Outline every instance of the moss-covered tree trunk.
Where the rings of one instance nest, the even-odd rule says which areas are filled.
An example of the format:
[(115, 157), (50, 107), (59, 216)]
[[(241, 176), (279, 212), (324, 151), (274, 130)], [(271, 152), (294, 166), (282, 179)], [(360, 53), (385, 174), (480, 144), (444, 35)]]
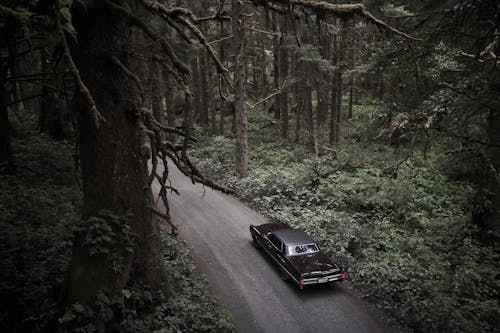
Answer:
[(4, 85), (4, 78), (1, 72), (0, 74), (0, 173), (5, 171), (9, 171), (12, 166), (12, 154), (10, 132), (10, 126), (8, 114), (7, 101), (6, 91)]
[[(77, 107), (81, 169), (83, 188), (82, 227), (75, 237), (72, 258), (64, 298), (66, 306), (78, 302), (83, 304), (94, 301), (97, 291), (105, 289), (116, 293), (133, 281), (166, 292), (166, 281), (160, 253), (160, 243), (159, 226), (148, 208), (152, 203), (151, 190), (147, 183), (147, 158), (141, 156), (142, 139), (140, 129), (141, 103), (139, 90), (135, 82), (118, 66), (111, 60), (113, 56), (118, 58), (122, 64), (130, 68), (133, 63), (126, 55), (131, 45), (129, 27), (125, 20), (94, 3), (83, 10), (75, 13), (74, 21), (78, 34), (78, 44), (74, 51), (74, 57), (84, 82), (95, 100), (98, 110), (107, 121), (97, 128), (85, 101), (81, 96)], [(128, 220), (119, 218), (128, 215)], [(110, 212), (103, 215), (103, 210)]]

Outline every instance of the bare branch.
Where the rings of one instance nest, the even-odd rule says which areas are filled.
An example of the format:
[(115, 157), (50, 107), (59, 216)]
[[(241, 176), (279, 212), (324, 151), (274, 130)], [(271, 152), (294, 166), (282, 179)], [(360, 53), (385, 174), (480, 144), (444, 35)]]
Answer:
[(129, 70), (117, 57), (113, 56), (112, 59), (113, 62), (124, 71), (126, 75), (132, 79), (136, 84), (139, 90), (141, 97), (141, 104), (143, 103), (144, 99), (144, 90), (141, 82), (138, 76), (134, 73)]

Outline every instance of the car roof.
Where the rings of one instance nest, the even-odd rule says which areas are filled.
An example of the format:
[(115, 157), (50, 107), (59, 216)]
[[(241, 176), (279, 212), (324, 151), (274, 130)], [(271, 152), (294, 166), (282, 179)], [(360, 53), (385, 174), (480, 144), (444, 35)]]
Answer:
[(287, 245), (300, 244), (306, 244), (315, 243), (315, 241), (308, 235), (303, 231), (296, 229), (280, 229), (272, 232), (276, 237), (280, 239), (283, 243)]

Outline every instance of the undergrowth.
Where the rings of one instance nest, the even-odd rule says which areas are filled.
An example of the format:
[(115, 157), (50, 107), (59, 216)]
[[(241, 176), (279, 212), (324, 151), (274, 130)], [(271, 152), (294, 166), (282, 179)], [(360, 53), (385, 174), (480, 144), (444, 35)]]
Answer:
[(64, 142), (55, 142), (35, 132), (31, 123), (14, 128), (13, 147), (16, 168), (14, 173), (0, 176), (0, 272), (0, 300), (2, 308), (0, 315), (0, 332), (65, 332), (100, 332), (111, 328), (100, 325), (112, 316), (121, 316), (117, 326), (112, 329), (123, 332), (233, 332), (230, 316), (208, 292), (206, 283), (196, 271), (184, 243), (174, 238), (162, 229), (162, 252), (165, 262), (171, 294), (168, 300), (162, 300), (152, 291), (143, 286), (129, 286), (118, 295), (112, 295), (104, 291), (99, 294), (95, 303), (91, 306), (75, 304), (63, 315), (58, 312), (57, 301), (71, 256), (73, 233), (78, 225), (82, 198), (76, 179), (71, 145)]
[(199, 168), (207, 175), (234, 188), (239, 197), (274, 221), (286, 222), (307, 231), (318, 241), (324, 250), (331, 250), (336, 261), (347, 269), (351, 280), (366, 298), (390, 315), (401, 325), (416, 332), (445, 332), (498, 331), (500, 313), (498, 301), (500, 286), (498, 277), (500, 256), (497, 248), (480, 245), (473, 237), (475, 231), (470, 219), (473, 188), (465, 181), (450, 181), (445, 164), (438, 152), (428, 152), (426, 158), (418, 151), (399, 169), (397, 178), (387, 171), (387, 165), (394, 159), (392, 151), (383, 144), (343, 142), (343, 160), (357, 160), (352, 167), (328, 155), (320, 158), (308, 155), (300, 147), (277, 142), (260, 142), (254, 137), (250, 149), (249, 176), (241, 181), (236, 178), (233, 169), (233, 148), (231, 140), (220, 137), (207, 139), (192, 152)]

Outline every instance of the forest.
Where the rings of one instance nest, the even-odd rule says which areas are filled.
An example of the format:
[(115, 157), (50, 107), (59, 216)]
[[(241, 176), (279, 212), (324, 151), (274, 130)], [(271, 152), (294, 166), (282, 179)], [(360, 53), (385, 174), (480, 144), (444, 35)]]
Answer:
[[(278, 289), (274, 317), (293, 316), (286, 304), (324, 304), (355, 309), (334, 332), (371, 332), (376, 328), (358, 329), (365, 317), (377, 317), (386, 332), (500, 332), (500, 3), (495, 0), (324, 0), (0, 0), (0, 304), (0, 332), (223, 332), (272, 331), (254, 310), (264, 304), (249, 302), (250, 295), (269, 295)], [(298, 292), (281, 281), (249, 290), (238, 285), (234, 274), (219, 280), (210, 269), (226, 272), (249, 270), (225, 261), (215, 247), (206, 252), (207, 239), (217, 241), (223, 227), (200, 202), (212, 200), (212, 192), (223, 197), (217, 214), (231, 216), (233, 211), (223, 206), (235, 197), (270, 222), (283, 222), (306, 231), (349, 274), (347, 283)], [(251, 237), (235, 223), (231, 230), (242, 263), (259, 253), (250, 245)], [(290, 331), (315, 330), (341, 319), (323, 315), (317, 327), (291, 326)], [(260, 277), (261, 268), (253, 267), (252, 283), (280, 279), (277, 274)], [(194, 185), (196, 201), (182, 190), (179, 176)], [(249, 310), (234, 310), (234, 299), (240, 299)], [(242, 318), (257, 322), (259, 329), (246, 327)], [(270, 266), (259, 256), (261, 266)]]

